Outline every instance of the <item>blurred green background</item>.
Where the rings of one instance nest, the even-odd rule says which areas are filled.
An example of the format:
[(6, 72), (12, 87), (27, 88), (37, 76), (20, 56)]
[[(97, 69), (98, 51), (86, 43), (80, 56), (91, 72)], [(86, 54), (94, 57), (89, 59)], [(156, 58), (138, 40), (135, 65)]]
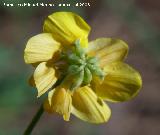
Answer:
[[(27, 40), (32, 36), (42, 32), (43, 21), (50, 13), (63, 10), (75, 12), (81, 15), (91, 25), (92, 29), (90, 40), (100, 37), (111, 37), (123, 39), (129, 44), (130, 50), (127, 61), (127, 62), (142, 73), (143, 83), (143, 87), (139, 95), (135, 99), (125, 103), (109, 104), (112, 110), (112, 116), (109, 122), (104, 124), (98, 125), (89, 124), (79, 120), (73, 116), (70, 122), (64, 122), (60, 116), (53, 116), (46, 113), (43, 115), (33, 132), (33, 135), (103, 135), (156, 135), (160, 134), (160, 31), (160, 1), (156, 0), (86, 0), (78, 2), (90, 2), (91, 7), (11, 7), (5, 7), (1, 1), (0, 4), (0, 135), (21, 135), (43, 100), (43, 96), (40, 100), (36, 98), (36, 90), (28, 85), (27, 81), (33, 70), (30, 65), (25, 65), (23, 57), (23, 53)], [(33, 2), (30, 0), (6, 0), (3, 2), (14, 3)], [(74, 4), (77, 0), (68, 0), (67, 2)], [(45, 0), (36, 0), (35, 2), (48, 2)], [(53, 3), (62, 2), (59, 0), (52, 0)]]

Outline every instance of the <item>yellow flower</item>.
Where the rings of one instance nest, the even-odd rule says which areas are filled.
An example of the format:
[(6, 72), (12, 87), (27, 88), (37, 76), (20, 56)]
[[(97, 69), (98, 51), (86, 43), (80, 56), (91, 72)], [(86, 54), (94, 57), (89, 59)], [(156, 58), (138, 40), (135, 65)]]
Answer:
[(82, 120), (93, 123), (102, 123), (108, 121), (111, 114), (111, 112), (108, 106), (104, 101), (119, 102), (126, 101), (134, 97), (139, 91), (142, 85), (141, 77), (139, 73), (128, 65), (123, 62), (128, 52), (128, 45), (123, 41), (118, 39), (104, 38), (100, 38), (94, 41), (88, 42), (88, 37), (90, 30), (90, 26), (79, 16), (70, 12), (57, 12), (48, 16), (43, 25), (43, 33), (30, 38), (26, 46), (24, 53), (24, 59), (27, 64), (32, 64), (36, 68), (34, 74), (30, 77), (29, 83), (38, 89), (38, 98), (49, 90), (48, 97), (44, 104), (44, 109), (50, 113), (58, 113), (63, 115), (64, 120), (68, 121), (71, 113)]

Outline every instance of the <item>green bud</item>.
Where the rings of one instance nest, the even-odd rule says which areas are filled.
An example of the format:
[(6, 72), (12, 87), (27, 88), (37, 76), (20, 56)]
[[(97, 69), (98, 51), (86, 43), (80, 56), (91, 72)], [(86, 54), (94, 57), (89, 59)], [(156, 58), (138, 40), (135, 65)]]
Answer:
[(87, 63), (93, 64), (98, 63), (98, 58), (96, 57), (90, 57), (87, 59)]
[(79, 72), (79, 66), (77, 65), (70, 65), (68, 69), (68, 74), (75, 74)]
[(76, 74), (83, 70), (84, 69), (84, 65), (79, 66), (77, 65), (70, 65), (68, 69), (68, 74)]
[(92, 73), (98, 76), (102, 79), (104, 79), (105, 74), (101, 69), (100, 67), (94, 65), (88, 64), (87, 65), (88, 67)]
[(82, 70), (74, 76), (74, 79), (72, 84), (70, 88), (70, 90), (73, 90), (77, 88), (82, 84), (84, 76), (84, 70)]
[(83, 60), (80, 59), (77, 55), (72, 53), (72, 55), (71, 53), (68, 57), (68, 62), (71, 64), (83, 64), (84, 63)]
[(84, 75), (83, 84), (85, 85), (90, 83), (92, 79), (92, 74), (88, 68), (86, 66), (84, 70)]
[(75, 51), (78, 56), (84, 60), (85, 60), (85, 53), (84, 49), (80, 46), (80, 40), (76, 40), (75, 45)]

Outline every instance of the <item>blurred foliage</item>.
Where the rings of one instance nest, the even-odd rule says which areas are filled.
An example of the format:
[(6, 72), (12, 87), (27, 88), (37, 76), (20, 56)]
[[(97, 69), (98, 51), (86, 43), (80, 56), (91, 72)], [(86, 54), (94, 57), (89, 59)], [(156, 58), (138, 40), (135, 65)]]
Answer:
[(147, 48), (148, 48), (148, 50), (152, 51), (153, 55), (155, 55), (155, 60), (156, 58), (157, 62), (160, 62), (159, 59), (160, 55), (159, 50), (160, 52), (160, 33), (158, 29), (154, 26), (152, 20), (149, 20), (149, 19), (146, 15), (140, 8), (136, 7), (135, 2), (134, 0), (126, 1), (125, 5), (123, 2), (115, 0), (106, 0), (105, 2), (108, 7), (111, 10), (121, 18), (125, 21), (134, 33), (139, 41)]

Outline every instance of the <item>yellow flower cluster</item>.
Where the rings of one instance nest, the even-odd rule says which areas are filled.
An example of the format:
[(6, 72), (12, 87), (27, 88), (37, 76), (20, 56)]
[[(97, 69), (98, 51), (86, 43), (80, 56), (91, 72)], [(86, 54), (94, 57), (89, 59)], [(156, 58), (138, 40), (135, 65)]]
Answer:
[(70, 12), (57, 12), (48, 16), (45, 21), (43, 27), (43, 33), (36, 35), (28, 40), (24, 53), (24, 59), (27, 64), (31, 64), (35, 67), (35, 71), (30, 80), (31, 85), (37, 88), (39, 97), (48, 91), (48, 97), (44, 104), (44, 109), (51, 114), (56, 112), (63, 115), (64, 120), (68, 121), (71, 113), (83, 120), (93, 123), (104, 123), (110, 118), (111, 112), (105, 101), (118, 102), (126, 101), (134, 97), (139, 91), (142, 85), (141, 77), (139, 73), (128, 65), (123, 62), (128, 52), (128, 45), (123, 41), (118, 39), (106, 38), (100, 38), (90, 42), (88, 42), (88, 36), (91, 28), (81, 17), (74, 13)]

